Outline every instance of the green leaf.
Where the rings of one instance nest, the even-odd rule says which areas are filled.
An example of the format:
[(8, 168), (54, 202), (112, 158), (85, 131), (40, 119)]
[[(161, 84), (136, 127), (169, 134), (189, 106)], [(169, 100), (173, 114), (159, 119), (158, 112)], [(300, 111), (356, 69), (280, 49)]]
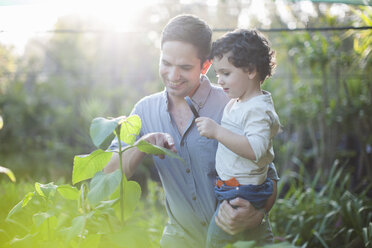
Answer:
[(70, 200), (78, 200), (80, 196), (80, 192), (77, 188), (67, 184), (65, 185), (61, 185), (57, 187), (57, 190), (63, 198)]
[[(123, 180), (124, 194), (124, 220), (125, 220), (132, 216), (132, 215), (140, 200), (141, 193), (141, 189), (140, 185), (136, 182), (135, 181), (131, 181)], [(118, 187), (114, 193), (110, 198), (112, 199), (119, 198), (120, 196), (120, 187)], [(120, 204), (116, 204), (114, 207), (118, 217), (120, 217)]]
[(75, 183), (88, 179), (92, 178), (97, 172), (102, 170), (107, 164), (110, 160), (112, 156), (112, 152), (106, 152), (102, 150), (99, 149), (88, 155), (83, 155), (75, 156), (74, 159), (73, 171), (72, 180), (73, 184), (77, 184)]
[(7, 218), (8, 219), (14, 214), (18, 212), (22, 209), (22, 206), (23, 200), (21, 201), (14, 206), (9, 212)]
[(9, 242), (9, 247), (16, 247), (14, 248), (23, 247), (30, 247), (30, 243), (31, 245), (33, 241), (33, 238), (38, 234), (36, 233), (34, 234), (28, 234), (21, 238), (15, 237)]
[(125, 117), (120, 117), (113, 119), (108, 119), (100, 117), (98, 117), (93, 120), (90, 127), (90, 135), (93, 142), (96, 147), (101, 149), (106, 150), (115, 136), (114, 131), (118, 124), (120, 120), (121, 120)]
[(70, 241), (70, 240), (83, 232), (85, 225), (85, 216), (76, 216), (72, 221), (72, 226), (66, 229), (67, 232), (65, 238), (66, 236), (66, 241)]
[(133, 115), (126, 118), (120, 122), (121, 126), (120, 131), (120, 140), (129, 145), (133, 145), (136, 140), (136, 138), (139, 134), (141, 129), (141, 120), (139, 116), (137, 115)]
[(25, 207), (32, 198), (34, 196), (35, 192), (30, 192), (25, 195), (24, 199), (17, 203), (9, 212), (7, 218), (8, 219), (14, 214), (18, 212), (24, 207)]
[[(16, 182), (16, 179), (13, 173), (10, 169), (6, 168), (7, 167), (0, 166), (0, 173), (4, 173), (5, 174), (9, 177), (12, 182)], [(2, 126), (2, 121), (0, 119), (0, 130)]]
[(3, 119), (1, 115), (0, 116), (0, 131), (3, 127)]
[(112, 173), (108, 174), (102, 173), (104, 172), (99, 172), (95, 175), (90, 184), (90, 190), (87, 196), (88, 199), (91, 204), (95, 205), (99, 203), (101, 201), (109, 198), (112, 193), (116, 190), (120, 184), (122, 174), (121, 174), (120, 170), (117, 170)]
[(159, 155), (166, 155), (172, 158), (175, 158), (180, 160), (183, 162), (185, 161), (175, 153), (171, 151), (170, 150), (159, 146), (153, 145), (143, 140), (139, 140), (139, 142), (135, 145), (139, 150), (148, 154)]
[(46, 184), (41, 184), (37, 182), (36, 181), (35, 186), (36, 192), (41, 196), (48, 198), (53, 197), (55, 195), (57, 187), (57, 186), (56, 184), (55, 186), (53, 182)]
[(33, 221), (36, 227), (40, 226), (45, 220), (53, 216), (54, 215), (48, 212), (40, 212), (42, 213), (37, 213), (33, 215)]
[(32, 199), (35, 194), (35, 192), (30, 192), (26, 194), (22, 202), (22, 208), (26, 206), (31, 199)]

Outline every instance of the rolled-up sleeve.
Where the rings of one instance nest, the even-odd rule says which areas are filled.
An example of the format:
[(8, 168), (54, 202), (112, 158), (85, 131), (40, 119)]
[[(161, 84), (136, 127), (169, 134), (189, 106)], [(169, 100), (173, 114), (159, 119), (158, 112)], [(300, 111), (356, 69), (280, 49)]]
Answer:
[(264, 112), (259, 108), (254, 108), (245, 116), (246, 120), (245, 121), (246, 125), (245, 126), (244, 133), (248, 140), (253, 150), (256, 157), (255, 162), (259, 161), (263, 156), (265, 156), (270, 145), (271, 123), (270, 117)]

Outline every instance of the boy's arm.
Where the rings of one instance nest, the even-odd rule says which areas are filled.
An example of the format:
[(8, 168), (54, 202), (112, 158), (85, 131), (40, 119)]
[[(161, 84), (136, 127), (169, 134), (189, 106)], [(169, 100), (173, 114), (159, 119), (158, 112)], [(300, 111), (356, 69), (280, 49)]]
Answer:
[(237, 134), (219, 125), (211, 119), (206, 117), (200, 117), (195, 120), (200, 135), (210, 138), (216, 139), (230, 150), (240, 156), (254, 161), (256, 160), (256, 156), (246, 136)]

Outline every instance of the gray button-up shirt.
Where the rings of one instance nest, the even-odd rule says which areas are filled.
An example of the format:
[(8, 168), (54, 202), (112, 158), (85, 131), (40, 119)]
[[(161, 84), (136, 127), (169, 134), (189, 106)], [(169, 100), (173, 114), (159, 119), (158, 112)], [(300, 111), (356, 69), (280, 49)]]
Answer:
[[(161, 243), (163, 247), (174, 247), (175, 242), (178, 247), (205, 247), (208, 225), (214, 213), (217, 204), (214, 192), (214, 181), (216, 176), (215, 165), (215, 158), (218, 141), (200, 136), (194, 122), (194, 117), (190, 119), (185, 132), (181, 136), (168, 108), (168, 98), (166, 90), (143, 98), (135, 106), (131, 114), (136, 114), (140, 116), (142, 125), (139, 137), (147, 133), (158, 132), (168, 133), (173, 137), (178, 154), (186, 163), (167, 157), (163, 160), (155, 156), (153, 157), (155, 165), (159, 173), (165, 194), (165, 204), (169, 220), (164, 230)], [(229, 100), (223, 90), (210, 84), (206, 76), (202, 76), (200, 85), (192, 98), (194, 105), (200, 116), (208, 117), (220, 123), (225, 105)], [(268, 176), (273, 179), (279, 179), (273, 165)], [(114, 141), (110, 148), (115, 149), (118, 145)]]

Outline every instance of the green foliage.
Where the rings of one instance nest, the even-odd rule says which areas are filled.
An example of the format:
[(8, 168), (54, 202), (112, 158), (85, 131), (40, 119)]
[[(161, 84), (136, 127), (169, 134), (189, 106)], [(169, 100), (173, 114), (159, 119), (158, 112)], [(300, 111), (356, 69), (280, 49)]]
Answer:
[[(22, 227), (24, 229), (23, 238), (13, 237), (5, 231), (5, 247), (46, 247), (52, 244), (62, 247), (101, 247), (108, 243), (114, 247), (149, 247), (150, 243), (146, 230), (131, 219), (140, 199), (141, 189), (137, 182), (127, 181), (121, 169), (109, 174), (100, 172), (110, 159), (113, 151), (106, 152), (99, 149), (86, 156), (76, 156), (74, 160), (73, 184), (86, 180), (91, 179), (89, 186), (83, 181), (80, 190), (70, 185), (56, 185), (52, 182), (47, 184), (35, 183), (33, 191), (26, 193), (22, 200), (9, 211), (6, 221)], [(131, 116), (126, 118), (117, 118), (112, 121), (102, 118), (97, 118), (92, 121), (91, 132), (92, 139), (97, 147), (101, 147), (103, 142), (112, 141), (112, 134), (116, 135), (119, 143), (122, 139), (130, 145), (123, 150), (119, 145), (120, 168), (122, 153), (126, 150), (136, 146), (135, 141), (141, 127), (141, 122), (138, 116)], [(146, 147), (146, 152), (154, 154), (165, 154), (164, 149), (157, 148), (146, 142), (139, 142)], [(16, 218), (21, 214), (26, 214), (28, 219)], [(175, 158), (180, 158), (169, 151), (165, 152)], [(70, 205), (73, 201), (75, 206)]]
[(0, 167), (0, 173), (6, 174), (13, 183), (14, 181), (15, 183), (16, 179), (13, 172), (9, 169), (5, 167), (1, 166)]
[(307, 172), (304, 167), (298, 178), (305, 178), (305, 181), (299, 181), (295, 178), (285, 177), (284, 182), (280, 182), (279, 187), (279, 192), (283, 190), (283, 185), (290, 185), (283, 199), (278, 199), (270, 215), (273, 225), (275, 233), (282, 239), (287, 240), (294, 245), (304, 247), (370, 247), (370, 243), (366, 237), (370, 237), (370, 233), (368, 229), (372, 223), (372, 201), (365, 196), (371, 185), (358, 195), (353, 194), (348, 190), (350, 182), (350, 175), (344, 171), (340, 165), (335, 163), (326, 181), (327, 183), (319, 190), (317, 184), (322, 173), (318, 172), (315, 178), (306, 177)]
[(104, 151), (99, 149), (95, 151), (88, 155), (79, 155), (74, 157), (74, 165), (72, 177), (72, 183), (75, 184), (81, 181), (92, 178), (95, 174), (103, 169), (107, 164), (110, 160), (112, 156), (112, 152), (110, 152)]

